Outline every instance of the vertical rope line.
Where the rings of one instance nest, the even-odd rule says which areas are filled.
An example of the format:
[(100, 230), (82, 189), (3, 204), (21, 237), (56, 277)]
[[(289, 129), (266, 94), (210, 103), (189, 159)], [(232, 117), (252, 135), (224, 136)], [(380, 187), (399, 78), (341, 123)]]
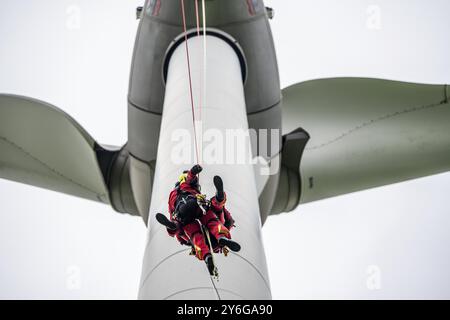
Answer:
[(198, 149), (197, 138), (195, 118), (195, 113), (193, 93), (191, 72), (190, 61), (188, 41), (187, 33), (186, 18), (184, 2), (184, 0), (180, 0), (181, 2), (182, 15), (185, 46), (188, 73), (189, 83), (190, 98), (192, 115), (193, 127), (194, 135), (194, 139), (196, 158), (196, 159), (197, 164), (199, 160)]
[[(181, 4), (185, 45), (187, 64), (189, 80), (189, 85), (191, 105), (192, 117), (194, 133), (195, 149), (196, 150), (197, 164), (200, 160), (199, 155), (199, 150), (197, 142), (197, 137), (195, 115), (195, 111), (193, 94), (192, 81), (190, 61), (188, 41), (187, 32), (185, 8), (184, 4), (184, 0), (180, 0)], [(200, 89), (201, 87), (204, 91), (199, 93), (201, 98), (203, 93), (203, 101), (207, 100), (205, 95), (206, 89), (206, 21), (205, 4), (205, 0), (202, 0), (202, 10), (203, 32), (203, 77), (200, 77), (201, 83)], [(195, 0), (195, 5), (197, 28), (197, 35), (200, 36), (200, 28), (198, 6), (197, 0)], [(211, 282), (218, 299), (221, 300), (219, 292), (212, 276), (210, 276)], [(208, 230), (206, 230), (207, 237), (211, 251), (211, 254), (213, 258), (213, 250), (210, 239)], [(201, 117), (201, 103), (200, 105), (199, 111)]]
[[(213, 263), (215, 267), (217, 267), (215, 261), (214, 256), (214, 252), (213, 247), (211, 243), (209, 230), (208, 230), (206, 226), (203, 226), (203, 231), (207, 238), (210, 250), (211, 258), (213, 259)], [(210, 275), (210, 279), (214, 289), (217, 296), (218, 300), (222, 300), (220, 296), (219, 292), (214, 281), (213, 276)]]
[[(203, 61), (202, 88), (202, 105), (206, 103), (206, 92), (207, 72), (206, 74), (207, 68), (207, 63), (206, 58), (207, 60), (206, 33), (206, 7), (205, 0), (202, 0), (202, 18), (203, 40)], [(201, 115), (202, 109), (200, 109), (200, 120), (202, 115), (202, 113)]]
[[(200, 124), (199, 141), (200, 148), (199, 149), (199, 163), (200, 165), (202, 161), (203, 145), (203, 140), (202, 117), (202, 105), (203, 101), (202, 97), (203, 93), (203, 74), (204, 73), (200, 72), (199, 79), (198, 102), (198, 120)], [(196, 23), (197, 31), (197, 36), (200, 37), (200, 24), (199, 1), (201, 0), (194, 0), (195, 2)], [(202, 57), (199, 57), (199, 62), (203, 67)]]
[(210, 279), (212, 283), (214, 289), (217, 296), (218, 300), (222, 300), (220, 296), (219, 292), (214, 281), (212, 277), (210, 275)]
[(196, 22), (197, 32), (197, 36), (200, 36), (200, 26), (199, 11), (198, 0), (195, 0), (195, 6)]

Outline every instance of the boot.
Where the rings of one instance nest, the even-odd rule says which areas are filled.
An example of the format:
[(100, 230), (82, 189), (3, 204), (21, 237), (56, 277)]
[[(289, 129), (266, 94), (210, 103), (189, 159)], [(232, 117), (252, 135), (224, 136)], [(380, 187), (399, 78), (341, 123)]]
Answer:
[(222, 237), (218, 239), (218, 242), (220, 246), (227, 247), (231, 250), (235, 252), (239, 252), (241, 250), (241, 246), (236, 242), (232, 240), (225, 237)]
[(203, 169), (199, 164), (195, 165), (191, 168), (191, 173), (195, 175), (199, 174)]
[(213, 180), (215, 188), (216, 188), (216, 199), (219, 203), (223, 201), (225, 197), (223, 185), (223, 182), (220, 176), (214, 176)]
[(205, 258), (205, 262), (207, 266), (209, 272), (211, 276), (214, 276), (214, 270), (215, 268), (213, 260), (211, 254), (207, 254)]
[(174, 231), (178, 229), (177, 224), (172, 221), (171, 221), (164, 215), (160, 213), (157, 213), (156, 215), (156, 219), (157, 221), (168, 229)]

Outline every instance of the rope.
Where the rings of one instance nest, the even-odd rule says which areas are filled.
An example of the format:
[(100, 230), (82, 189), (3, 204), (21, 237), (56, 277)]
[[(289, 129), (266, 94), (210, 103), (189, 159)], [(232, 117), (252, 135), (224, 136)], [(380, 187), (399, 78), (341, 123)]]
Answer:
[[(199, 89), (198, 104), (198, 108), (199, 112), (198, 113), (199, 121), (200, 125), (202, 124), (202, 103), (205, 99), (202, 99), (203, 86), (204, 86), (203, 74), (201, 74), (199, 78), (199, 85), (200, 91)], [(195, 4), (196, 23), (197, 35), (199, 38), (200, 36), (200, 20), (199, 7), (198, 0), (194, 0)], [(201, 131), (199, 136), (200, 140), (199, 144), (200, 144), (201, 147), (199, 151), (199, 162), (202, 162), (203, 140), (202, 126), (201, 125), (200, 127), (200, 131)], [(203, 69), (204, 67), (204, 60), (202, 61), (201, 62), (202, 58), (200, 58), (200, 62), (202, 63)], [(202, 9), (203, 11), (203, 6)]]
[(210, 278), (210, 279), (212, 283), (214, 289), (217, 296), (218, 300), (222, 300), (219, 293), (215, 283), (211, 275)]
[(187, 64), (189, 83), (190, 98), (192, 115), (193, 127), (194, 135), (194, 139), (196, 155), (196, 161), (198, 164), (199, 160), (199, 154), (198, 149), (197, 136), (195, 118), (195, 113), (193, 93), (192, 84), (192, 80), (190, 62), (189, 50), (187, 33), (186, 18), (184, 2), (184, 0), (180, 0), (181, 2), (182, 16), (183, 24), (183, 28), (185, 41), (185, 45)]
[[(214, 257), (214, 251), (211, 243), (209, 230), (204, 226), (203, 227), (203, 231), (207, 238), (210, 250), (212, 260), (215, 267), (216, 267), (216, 265)], [(210, 279), (214, 289), (217, 296), (218, 300), (221, 300), (221, 298), (215, 283), (213, 278), (214, 277), (210, 275)]]
[(199, 1), (195, 0), (195, 6), (196, 22), (197, 32), (197, 36), (200, 36), (200, 30), (199, 13), (199, 9), (198, 2)]
[[(201, 101), (199, 113), (200, 115), (200, 120), (201, 122), (202, 114), (202, 103), (206, 103), (206, 75), (207, 77), (206, 68), (207, 51), (206, 40), (206, 9), (205, 0), (202, 0), (202, 18), (203, 40), (203, 62), (202, 60), (203, 73), (201, 78), (202, 84), (201, 82), (202, 93), (200, 101)], [(203, 136), (204, 135), (201, 135), (201, 140)], [(203, 145), (203, 140), (202, 143)]]
[[(189, 87), (192, 117), (194, 134), (194, 138), (196, 154), (196, 162), (200, 163), (201, 159), (199, 155), (199, 151), (197, 139), (197, 135), (195, 113), (194, 101), (192, 83), (191, 68), (187, 33), (186, 18), (184, 0), (180, 0), (181, 3), (184, 36), (189, 82)], [(202, 0), (202, 16), (203, 38), (203, 53), (202, 62), (203, 72), (200, 78), (199, 112), (200, 124), (201, 122), (201, 112), (202, 102), (206, 101), (206, 9), (205, 0)], [(198, 1), (195, 0), (196, 28), (197, 32), (197, 36), (200, 36), (200, 19)], [(203, 232), (206, 236), (208, 241), (214, 266), (216, 266), (214, 259), (214, 251), (211, 243), (209, 231), (203, 225)], [(219, 301), (221, 299), (219, 292), (214, 281), (213, 276), (210, 275), (210, 280)]]

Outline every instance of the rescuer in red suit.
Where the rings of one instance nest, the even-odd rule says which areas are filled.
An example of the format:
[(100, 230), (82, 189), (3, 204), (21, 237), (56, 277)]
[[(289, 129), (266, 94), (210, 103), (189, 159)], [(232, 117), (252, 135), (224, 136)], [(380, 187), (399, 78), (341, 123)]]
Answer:
[(201, 227), (202, 225), (206, 227), (211, 235), (211, 242), (214, 252), (222, 252), (223, 248), (228, 248), (233, 251), (240, 251), (240, 245), (231, 239), (230, 230), (234, 225), (234, 221), (229, 211), (225, 208), (226, 196), (223, 187), (222, 179), (218, 176), (214, 177), (213, 181), (216, 188), (216, 195), (210, 199), (208, 205), (204, 207), (204, 212), (199, 205), (204, 199), (204, 195), (201, 195), (198, 175), (202, 170), (201, 165), (195, 165), (191, 170), (183, 172), (174, 188), (170, 193), (168, 202), (169, 208), (170, 220), (162, 214), (158, 213), (155, 218), (167, 228), (169, 235), (176, 238), (182, 244), (187, 245), (191, 245), (195, 254), (199, 260), (205, 260), (211, 275), (214, 267), (212, 260), (211, 253)]

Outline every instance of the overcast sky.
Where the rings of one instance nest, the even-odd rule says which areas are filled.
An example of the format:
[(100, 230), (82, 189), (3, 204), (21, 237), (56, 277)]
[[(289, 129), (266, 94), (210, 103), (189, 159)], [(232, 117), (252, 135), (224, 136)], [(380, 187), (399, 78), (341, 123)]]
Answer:
[[(450, 173), (434, 176), (339, 197), (305, 205), (291, 213), (269, 218), (263, 229), (268, 264), (274, 298), (450, 298), (450, 201), (448, 197)], [(46, 101), (65, 110), (101, 143), (121, 146), (127, 139), (126, 99), (132, 51), (137, 25), (135, 10), (144, 0), (84, 0), (62, 1), (3, 0), (0, 12), (0, 92), (26, 95)], [(141, 219), (117, 214), (107, 206), (0, 179), (0, 298), (136, 298), (147, 230)], [(271, 21), (278, 56), (282, 86), (315, 78), (345, 76), (364, 76), (427, 83), (450, 83), (450, 45), (448, 39), (450, 3), (445, 0), (341, 0), (287, 1), (265, 1), (275, 9), (275, 18)], [(72, 19), (79, 13), (80, 19)]]

